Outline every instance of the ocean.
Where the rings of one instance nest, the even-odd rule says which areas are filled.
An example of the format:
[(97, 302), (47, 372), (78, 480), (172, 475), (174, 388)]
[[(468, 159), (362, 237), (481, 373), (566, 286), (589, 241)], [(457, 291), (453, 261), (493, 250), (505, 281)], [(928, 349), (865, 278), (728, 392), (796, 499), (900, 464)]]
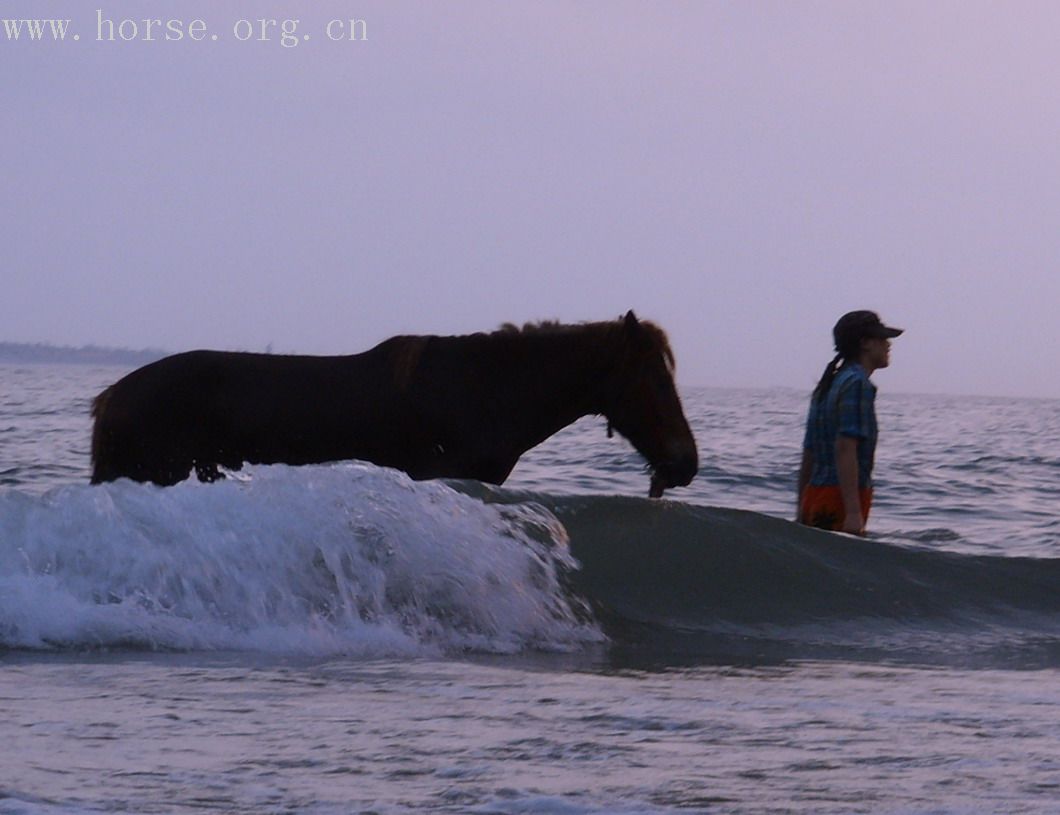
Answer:
[(1060, 401), (891, 394), (881, 371), (876, 495), (867, 539), (824, 533), (793, 525), (794, 487), (808, 391), (688, 389), (681, 395), (700, 449), (701, 471), (693, 484), (650, 501), (644, 464), (623, 438), (608, 439), (603, 419), (583, 419), (527, 454), (502, 489), (469, 482), (414, 482), (400, 473), (357, 462), (311, 467), (257, 466), (209, 486), (191, 480), (166, 489), (124, 481), (89, 487), (89, 402), (126, 369), (109, 366), (0, 363), (0, 815), (88, 813), (542, 813), (553, 815), (692, 813), (1060, 813)]

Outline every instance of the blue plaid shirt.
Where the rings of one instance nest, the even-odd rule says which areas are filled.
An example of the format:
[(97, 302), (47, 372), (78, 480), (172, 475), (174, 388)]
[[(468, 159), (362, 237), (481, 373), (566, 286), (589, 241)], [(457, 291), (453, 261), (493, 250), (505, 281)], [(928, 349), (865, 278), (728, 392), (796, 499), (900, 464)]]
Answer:
[(847, 363), (840, 369), (824, 399), (819, 402), (812, 400), (807, 420), (806, 432), (803, 447), (812, 451), (813, 467), (809, 484), (816, 486), (838, 486), (835, 450), (836, 438), (840, 435), (857, 438), (857, 456), (860, 488), (872, 487), (872, 473), (877, 436), (877, 426), (874, 404), (876, 388), (870, 381), (864, 369), (858, 363)]

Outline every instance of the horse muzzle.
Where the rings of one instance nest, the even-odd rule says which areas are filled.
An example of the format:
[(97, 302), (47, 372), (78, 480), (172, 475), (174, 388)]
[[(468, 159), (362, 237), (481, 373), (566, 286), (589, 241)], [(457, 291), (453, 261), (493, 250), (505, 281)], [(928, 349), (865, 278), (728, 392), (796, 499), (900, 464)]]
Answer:
[(688, 485), (694, 478), (698, 471), (698, 455), (694, 449), (690, 452), (686, 452), (662, 462), (653, 468), (649, 497), (655, 498), (661, 497), (665, 489), (684, 486)]

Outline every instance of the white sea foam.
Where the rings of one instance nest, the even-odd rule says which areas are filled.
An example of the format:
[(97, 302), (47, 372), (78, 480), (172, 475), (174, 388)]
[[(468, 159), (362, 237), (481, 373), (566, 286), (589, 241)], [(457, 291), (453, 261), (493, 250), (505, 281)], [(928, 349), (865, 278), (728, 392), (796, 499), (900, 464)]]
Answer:
[(400, 472), (359, 464), (299, 468), (279, 466), (252, 468), (249, 478), (204, 485), (191, 480), (166, 489), (124, 481), (98, 486), (69, 486), (36, 497), (15, 491), (0, 492), (0, 647), (141, 647), (175, 649), (230, 649), (313, 654), (410, 655), (465, 649), (506, 652), (529, 648), (562, 649), (602, 637), (561, 587), (560, 570), (574, 567), (562, 525), (542, 507), (487, 505), (437, 482), (414, 482)]

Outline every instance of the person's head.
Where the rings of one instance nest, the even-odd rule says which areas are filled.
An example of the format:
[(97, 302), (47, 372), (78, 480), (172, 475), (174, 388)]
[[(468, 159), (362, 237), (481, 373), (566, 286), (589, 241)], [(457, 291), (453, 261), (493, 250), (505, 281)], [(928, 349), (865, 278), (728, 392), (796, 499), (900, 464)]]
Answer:
[(903, 330), (884, 325), (876, 313), (868, 310), (859, 310), (845, 313), (834, 326), (833, 333), (836, 355), (826, 368), (814, 392), (814, 399), (820, 399), (827, 393), (838, 370), (843, 364), (856, 363), (862, 364), (869, 372), (889, 366), (890, 340), (902, 334)]
[(870, 371), (887, 367), (889, 363), (890, 340), (902, 334), (903, 330), (884, 325), (876, 313), (868, 310), (857, 310), (843, 315), (833, 328), (833, 336), (837, 353), (844, 362), (858, 362)]

